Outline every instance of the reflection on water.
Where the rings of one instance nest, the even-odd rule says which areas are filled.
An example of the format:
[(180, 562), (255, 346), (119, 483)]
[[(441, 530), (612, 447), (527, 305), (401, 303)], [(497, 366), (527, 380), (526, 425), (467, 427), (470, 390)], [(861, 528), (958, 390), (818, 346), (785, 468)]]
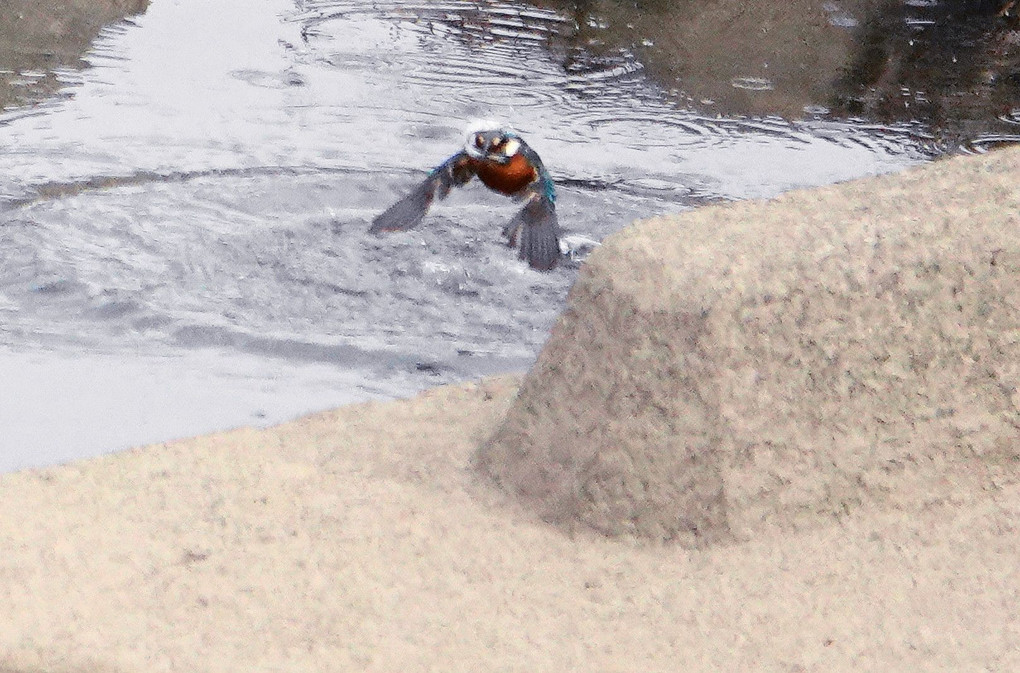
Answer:
[[(545, 275), (530, 270), (503, 247), (499, 231), (516, 205), (477, 186), (458, 190), (415, 231), (379, 238), (366, 234), (371, 218), (461, 145), (464, 125), (474, 117), (508, 119), (541, 155), (557, 183), (559, 220), (575, 240), (600, 240), (635, 219), (721, 200), (769, 197), (786, 190), (901, 169), (928, 157), (925, 134), (917, 122), (840, 120), (819, 112), (784, 119), (774, 114), (715, 114), (695, 105), (678, 105), (678, 94), (648, 75), (658, 68), (645, 51), (668, 39), (665, 33), (643, 38), (643, 48), (612, 46), (611, 17), (573, 3), (568, 7), (492, 1), (217, 0), (155, 3), (131, 24), (105, 30), (84, 58), (92, 68), (59, 74), (73, 84), (43, 105), (12, 109), (0, 116), (5, 151), (0, 157), (0, 346), (6, 354), (49, 351), (145, 362), (122, 370), (152, 372), (154, 387), (168, 370), (237, 401), (253, 384), (289, 392), (254, 409), (224, 411), (224, 425), (272, 419), (301, 407), (318, 409), (326, 389), (346, 400), (405, 394), (431, 385), (527, 367), (541, 347), (576, 275), (576, 261)], [(749, 100), (793, 92), (786, 78), (744, 67), (724, 74), (725, 89)], [(48, 380), (49, 361), (14, 366), (22, 381), (6, 382), (5, 393)], [(840, 8), (825, 11), (825, 26), (847, 39), (863, 24)], [(677, 10), (669, 2), (644, 6), (644, 20), (662, 23)], [(218, 385), (188, 370), (207, 367), (215, 354)], [(135, 395), (97, 390), (96, 395), (120, 406)], [(0, 404), (0, 426), (11, 427), (10, 410)], [(246, 377), (252, 358), (271, 364)], [(276, 379), (293, 385), (265, 385), (267, 368)], [(167, 415), (193, 413), (171, 403)]]
[(852, 43), (852, 20), (840, 10), (825, 11), (832, 4), (823, 0), (784, 2), (725, 0), (709, 2), (670, 2), (662, 0), (549, 0), (551, 4), (572, 13), (576, 27), (575, 48), (594, 52), (607, 59), (622, 53), (636, 54), (647, 67), (649, 75), (681, 106), (732, 116), (759, 116), (776, 115), (789, 119), (803, 118), (805, 110), (823, 102), (836, 73), (840, 70)]
[[(1020, 119), (1020, 24), (1016, 0), (807, 0), (783, 3), (734, 0), (677, 3), (660, 0), (547, 0), (543, 3), (573, 14), (574, 23), (573, 48), (610, 58), (637, 58), (679, 106), (731, 115), (779, 115), (787, 119), (815, 118), (863, 118), (887, 124), (917, 124), (932, 140), (924, 146), (935, 153), (1016, 141)], [(569, 68), (573, 59), (568, 53), (564, 60)]]
[(977, 148), (1020, 140), (1020, 22), (1016, 15), (1016, 0), (990, 0), (971, 2), (932, 2), (915, 0), (904, 3), (888, 3), (867, 17), (855, 34), (852, 58), (833, 90), (833, 112), (837, 114), (863, 116), (890, 122), (903, 119), (921, 119), (934, 132), (940, 147), (949, 152), (957, 148)]

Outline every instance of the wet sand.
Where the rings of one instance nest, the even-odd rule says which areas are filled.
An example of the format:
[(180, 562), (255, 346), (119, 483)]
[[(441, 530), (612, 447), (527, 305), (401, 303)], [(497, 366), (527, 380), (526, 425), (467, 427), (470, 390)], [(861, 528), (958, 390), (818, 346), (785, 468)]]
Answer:
[(0, 16), (0, 109), (40, 101), (54, 93), (63, 86), (55, 71), (65, 68), (79, 68), (83, 66), (82, 57), (104, 26), (128, 16), (144, 12), (149, 4), (148, 0), (11, 0), (4, 2)]
[[(989, 478), (974, 480), (946, 466), (937, 499), (904, 478), (902, 489), (920, 489), (892, 502), (865, 502), (850, 515), (793, 527), (762, 527), (744, 538), (689, 549), (549, 526), (468, 467), (475, 453), (500, 425), (518, 390), (519, 377), (503, 377), (429, 391), (410, 400), (347, 406), (263, 430), (243, 429), (143, 448), (56, 468), (0, 476), (0, 671), (249, 671), (253, 670), (484, 671), (1012, 671), (1020, 667), (1020, 532), (1020, 485), (1013, 460)], [(1016, 152), (954, 161), (923, 168), (960, 181), (985, 179), (997, 161), (1020, 161)], [(863, 193), (847, 184), (845, 213), (860, 199), (904, 188), (896, 176), (871, 180)], [(801, 217), (796, 194), (768, 206)], [(981, 198), (970, 217), (1001, 217)]]
[(390, 399), (414, 394), (425, 386), (367, 387), (374, 374), (370, 371), (318, 363), (297, 363), (213, 350), (199, 350), (173, 355), (78, 352), (23, 351), (0, 349), (0, 379), (8, 383), (0, 400), (0, 472), (58, 464), (151, 443), (193, 436), (245, 425), (261, 427), (275, 425), (310, 412), (373, 399)]

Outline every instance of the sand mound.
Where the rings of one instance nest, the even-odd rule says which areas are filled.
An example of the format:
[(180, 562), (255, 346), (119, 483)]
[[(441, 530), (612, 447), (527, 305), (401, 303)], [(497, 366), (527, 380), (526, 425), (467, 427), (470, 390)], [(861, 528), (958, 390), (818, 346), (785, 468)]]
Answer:
[(862, 506), (932, 502), (968, 481), (979, 486), (1000, 470), (1015, 470), (1020, 453), (1020, 188), (1020, 150), (933, 164), (911, 172), (789, 194), (768, 203), (740, 203), (644, 222), (613, 237), (591, 258), (571, 294), (569, 304), (503, 425), (474, 458), (479, 467), (549, 520), (589, 526), (600, 532), (698, 544), (736, 535), (744, 538), (767, 526), (796, 527), (839, 517)]

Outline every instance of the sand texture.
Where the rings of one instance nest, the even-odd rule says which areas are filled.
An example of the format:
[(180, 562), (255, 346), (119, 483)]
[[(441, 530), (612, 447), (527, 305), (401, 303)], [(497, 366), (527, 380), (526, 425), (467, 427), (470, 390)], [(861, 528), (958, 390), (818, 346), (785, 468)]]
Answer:
[(888, 507), (905, 498), (917, 504), (955, 489), (959, 480), (978, 487), (1001, 475), (1015, 476), (1020, 454), (1020, 188), (1020, 151), (938, 163), (899, 175), (787, 194), (769, 203), (744, 202), (640, 223), (611, 238), (589, 261), (573, 289), (569, 303), (500, 432), (478, 455), (481, 466), (549, 518), (592, 526), (601, 532), (701, 544), (732, 535), (743, 540), (768, 525), (791, 529), (845, 516), (867, 501)]
[(736, 204), (639, 224), (611, 239), (584, 270), (544, 353), (524, 382), (513, 376), (436, 389), (411, 400), (350, 406), (261, 431), (243, 429), (131, 451), (61, 467), (0, 475), (0, 669), (3, 673), (291, 671), (643, 671), (1020, 671), (1020, 497), (1016, 395), (1017, 151), (937, 163), (907, 174), (788, 195), (766, 204)]

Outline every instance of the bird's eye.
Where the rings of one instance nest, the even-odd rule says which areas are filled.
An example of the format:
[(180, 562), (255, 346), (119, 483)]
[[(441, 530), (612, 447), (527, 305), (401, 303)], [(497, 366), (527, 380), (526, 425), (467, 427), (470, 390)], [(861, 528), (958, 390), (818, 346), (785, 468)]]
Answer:
[(485, 142), (484, 136), (481, 134), (476, 134), (474, 141), (476, 147), (481, 148), (484, 146)]

